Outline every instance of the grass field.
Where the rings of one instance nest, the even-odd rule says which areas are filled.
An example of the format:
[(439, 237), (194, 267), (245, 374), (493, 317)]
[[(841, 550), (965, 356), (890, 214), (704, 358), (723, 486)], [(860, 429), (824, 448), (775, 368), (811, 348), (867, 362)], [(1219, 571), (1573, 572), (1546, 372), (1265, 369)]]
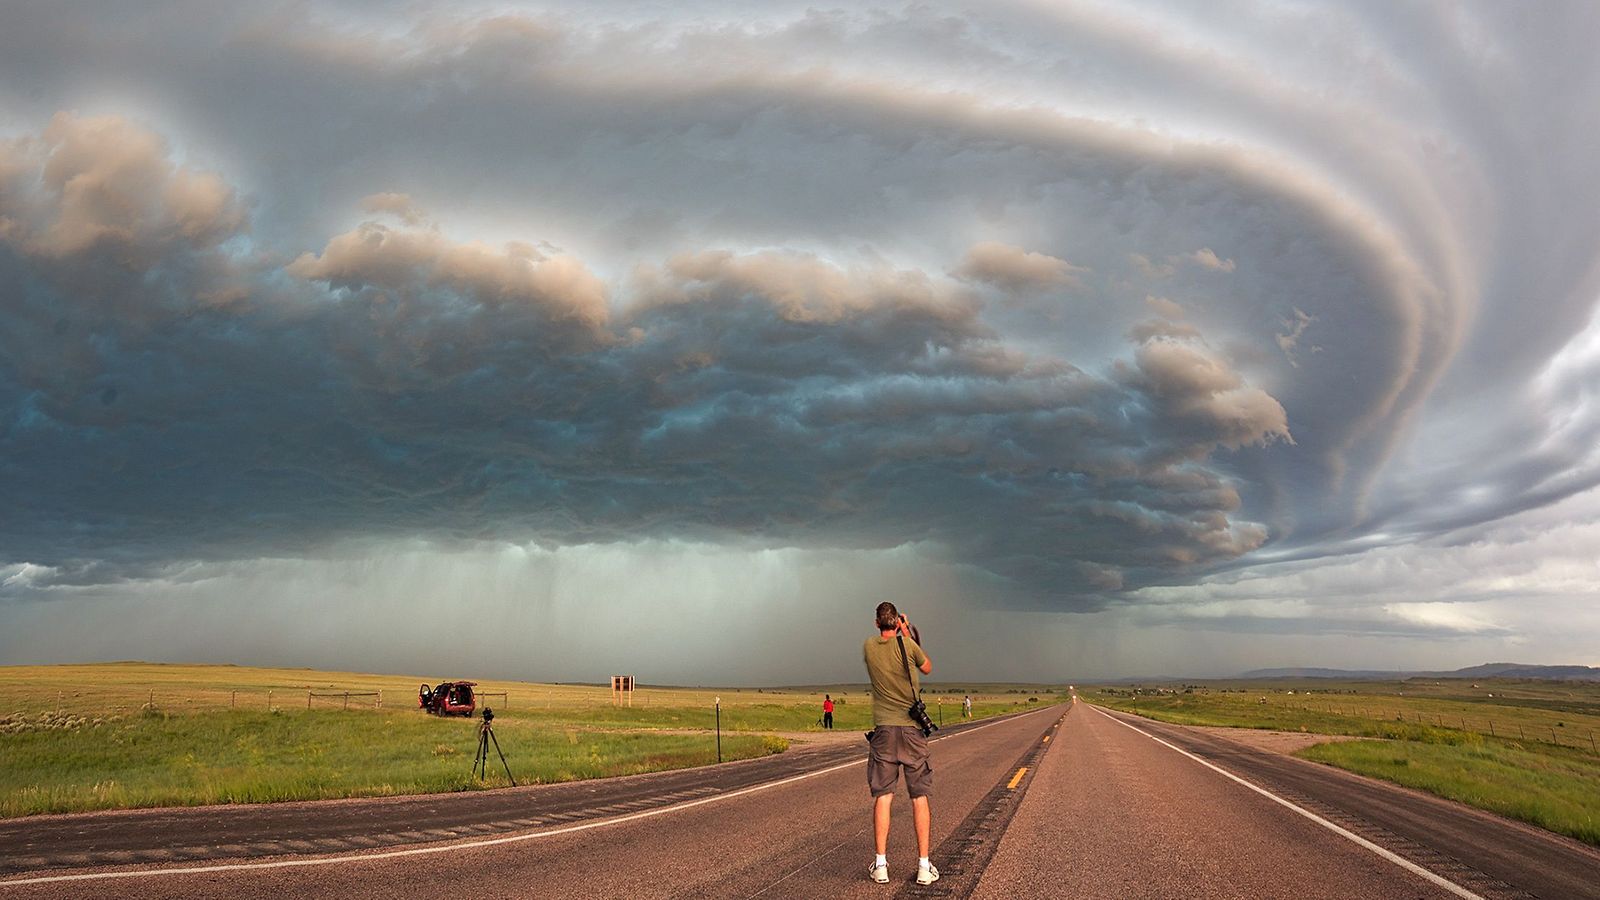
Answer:
[(1600, 845), (1600, 756), (1593, 742), (1600, 738), (1600, 684), (1576, 682), (1414, 680), (1381, 682), (1295, 679), (1269, 682), (1221, 682), (1202, 685), (1121, 685), (1079, 690), (1085, 700), (1174, 723), (1259, 728), (1357, 736), (1373, 740), (1321, 744), (1299, 752), (1302, 757), (1428, 791)]
[[(475, 789), (507, 783), (499, 762), (482, 784), (470, 775), (477, 744), (477, 720), (429, 717), (416, 707), (416, 690), (425, 677), (235, 667), (119, 663), (71, 666), (0, 667), (0, 817), (111, 808), (375, 796)], [(494, 707), (496, 734), (518, 783), (555, 782), (703, 765), (717, 761), (714, 702), (720, 697), (723, 759), (738, 759), (784, 751), (789, 733), (818, 731), (822, 693), (834, 696), (836, 730), (865, 731), (870, 725), (870, 700), (861, 684), (781, 689), (727, 688), (713, 689), (640, 686), (631, 708), (615, 708), (605, 686), (486, 681), (479, 685), (480, 704)], [(1047, 688), (962, 684), (973, 691), (975, 715), (982, 718), (1059, 698)], [(944, 702), (947, 723), (959, 719), (960, 691)], [(926, 698), (935, 716), (944, 695), (930, 690)]]

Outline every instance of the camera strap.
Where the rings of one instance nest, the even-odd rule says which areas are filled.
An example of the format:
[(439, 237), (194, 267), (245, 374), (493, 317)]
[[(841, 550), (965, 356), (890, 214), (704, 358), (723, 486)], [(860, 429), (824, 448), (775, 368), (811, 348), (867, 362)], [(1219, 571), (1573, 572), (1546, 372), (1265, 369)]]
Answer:
[(912, 678), (910, 669), (908, 656), (905, 650), (903, 636), (897, 634), (896, 639), (899, 646), (899, 650), (908, 681), (913, 691), (913, 703), (921, 698), (916, 681)]

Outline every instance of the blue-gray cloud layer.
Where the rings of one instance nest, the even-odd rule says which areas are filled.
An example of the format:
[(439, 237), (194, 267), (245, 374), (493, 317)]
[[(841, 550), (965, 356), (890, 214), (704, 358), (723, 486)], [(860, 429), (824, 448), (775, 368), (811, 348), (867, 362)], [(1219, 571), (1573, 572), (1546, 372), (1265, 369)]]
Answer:
[[(1282, 408), (1196, 338), (1154, 333), (1104, 376), (1011, 348), (982, 320), (980, 299), (945, 279), (882, 265), (840, 269), (813, 256), (781, 251), (685, 253), (632, 273), (630, 305), (613, 313), (603, 284), (579, 261), (531, 246), (460, 244), (432, 230), (366, 223), (283, 265), (256, 259), (237, 200), (219, 179), (171, 164), (156, 137), (118, 120), (58, 116), (42, 135), (12, 145), (6, 208), (17, 210), (7, 247), (8, 462), (22, 509), (3, 541), (15, 559), (63, 569), (63, 577), (103, 578), (108, 557), (136, 564), (263, 554), (315, 554), (317, 546), (348, 535), (589, 543), (684, 535), (765, 544), (884, 547), (924, 541), (1039, 592), (1072, 596), (1121, 586), (1122, 571), (1226, 560), (1260, 544), (1265, 530), (1230, 520), (1239, 495), (1206, 461), (1214, 451), (1288, 437)], [(969, 277), (997, 278), (993, 261)]]
[(1219, 6), (1056, 4), (837, 11), (709, 5), (668, 14), (595, 4), (570, 10), (166, 6), (10, 9), (0, 30), (0, 263), (0, 557), (12, 594), (162, 575), (195, 561), (317, 557), (348, 540), (589, 544), (676, 539), (734, 546), (855, 550), (914, 545), (978, 574), (1008, 603), (1081, 610), (1151, 599), (1221, 568), (1409, 543), (1554, 502), (1596, 483), (1595, 353), (1582, 336), (1596, 297), (1598, 69), (1585, 43), (1597, 14), (1585, 8), (1333, 7), (1241, 2)]

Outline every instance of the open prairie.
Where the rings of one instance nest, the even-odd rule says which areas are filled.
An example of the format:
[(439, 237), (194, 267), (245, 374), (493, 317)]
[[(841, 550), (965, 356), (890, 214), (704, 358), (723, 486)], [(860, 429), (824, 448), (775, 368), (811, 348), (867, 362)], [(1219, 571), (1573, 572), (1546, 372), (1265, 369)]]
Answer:
[[(272, 801), (466, 790), (506, 783), (505, 770), (497, 764), (482, 783), (471, 776), (478, 736), (476, 720), (427, 716), (417, 706), (417, 687), (429, 677), (223, 666), (118, 663), (0, 668), (0, 753), (8, 762), (0, 771), (0, 816), (145, 806)], [(819, 722), (824, 691), (836, 699), (835, 729), (841, 738), (870, 728), (870, 705), (863, 685), (780, 688), (639, 686), (629, 707), (614, 706), (607, 686), (486, 680), (478, 683), (479, 705), (495, 709), (494, 731), (518, 783), (566, 781), (703, 765), (718, 760), (716, 702), (720, 697), (721, 757), (731, 760), (782, 752), (793, 739), (828, 739)], [(974, 715), (983, 717), (1026, 707), (1030, 698), (1055, 699), (1048, 689), (1002, 685), (960, 685), (974, 690)], [(930, 710), (950, 721), (959, 717), (960, 694), (927, 692)]]

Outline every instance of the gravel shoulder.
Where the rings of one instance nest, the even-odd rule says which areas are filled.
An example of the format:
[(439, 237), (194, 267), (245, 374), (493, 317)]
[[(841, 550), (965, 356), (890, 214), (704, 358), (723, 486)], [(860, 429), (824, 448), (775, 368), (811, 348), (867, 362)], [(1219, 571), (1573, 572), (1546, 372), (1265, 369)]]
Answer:
[(1286, 755), (1317, 744), (1358, 740), (1363, 738), (1345, 735), (1335, 735), (1220, 726), (1183, 726), (1190, 730), (1221, 738), (1253, 748)]

